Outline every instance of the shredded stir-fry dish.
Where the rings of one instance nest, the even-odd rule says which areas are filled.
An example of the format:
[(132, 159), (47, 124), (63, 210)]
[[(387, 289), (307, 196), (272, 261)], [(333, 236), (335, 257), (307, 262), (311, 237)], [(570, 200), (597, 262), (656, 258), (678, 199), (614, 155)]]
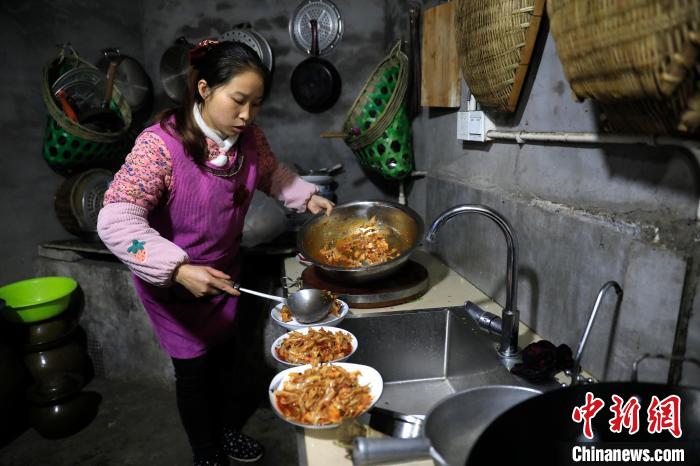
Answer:
[(329, 265), (352, 268), (373, 265), (386, 262), (401, 255), (398, 250), (389, 246), (384, 234), (379, 227), (375, 216), (365, 222), (351, 234), (335, 241), (335, 244), (327, 243), (320, 251), (325, 263)]
[(339, 424), (343, 419), (356, 417), (363, 413), (372, 403), (369, 386), (360, 386), (359, 381), (359, 372), (351, 373), (341, 367), (334, 365), (323, 365), (310, 368), (301, 373), (292, 373), (286, 382), (274, 392), (278, 408), (282, 415), (292, 421), (303, 424), (316, 425)]
[(297, 331), (290, 332), (288, 335), (276, 349), (277, 356), (282, 360), (290, 363), (301, 364), (311, 364), (316, 365), (337, 360), (349, 355), (352, 351), (352, 337), (348, 334), (342, 331), (332, 332), (322, 328), (320, 329), (310, 329), (305, 334)]
[[(336, 299), (330, 292), (327, 292), (330, 297), (334, 300), (330, 308), (329, 312), (337, 317), (340, 316), (341, 308), (342, 306), (340, 301)], [(291, 321), (293, 317), (291, 312), (287, 305), (283, 305), (280, 310), (280, 317), (282, 321), (286, 323)]]

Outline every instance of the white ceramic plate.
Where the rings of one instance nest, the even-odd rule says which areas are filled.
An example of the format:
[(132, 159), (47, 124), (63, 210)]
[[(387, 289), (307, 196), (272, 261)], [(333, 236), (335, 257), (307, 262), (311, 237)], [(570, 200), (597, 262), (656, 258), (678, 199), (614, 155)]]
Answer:
[[(370, 394), (372, 398), (372, 401), (365, 411), (369, 410), (380, 399), (383, 389), (383, 380), (380, 374), (373, 368), (369, 366), (357, 364), (340, 362), (331, 364), (339, 366), (350, 372), (360, 371), (359, 381), (360, 385), (369, 385)], [(276, 414), (283, 420), (297, 426), (312, 429), (328, 429), (337, 427), (341, 424), (315, 425), (297, 423), (286, 418), (279, 410), (276, 400), (275, 391), (284, 384), (292, 373), (302, 373), (313, 366), (305, 365), (287, 369), (278, 373), (273, 379), (270, 384), (269, 391), (269, 397), (271, 405)]]
[[(351, 339), (352, 350), (348, 355), (329, 362), (339, 362), (347, 360), (357, 350), (358, 342), (355, 336), (346, 330), (334, 327), (322, 326), (311, 326), (303, 328), (294, 331), (298, 332), (304, 335), (308, 333), (310, 329), (318, 330), (322, 329), (332, 333), (343, 333), (349, 336)], [(278, 355), (276, 351), (289, 336), (292, 331), (290, 331), (276, 339), (272, 345), (270, 350), (273, 357), (276, 361), (289, 366), (299, 366), (304, 364), (297, 363), (293, 363), (282, 360)]]
[(271, 317), (275, 323), (289, 330), (297, 330), (303, 328), (314, 326), (335, 326), (344, 319), (350, 309), (347, 304), (340, 299), (341, 304), (340, 315), (336, 316), (330, 312), (325, 318), (317, 322), (306, 324), (300, 323), (293, 318), (288, 322), (283, 322), (280, 313), (283, 304), (281, 303), (274, 307), (271, 311)]

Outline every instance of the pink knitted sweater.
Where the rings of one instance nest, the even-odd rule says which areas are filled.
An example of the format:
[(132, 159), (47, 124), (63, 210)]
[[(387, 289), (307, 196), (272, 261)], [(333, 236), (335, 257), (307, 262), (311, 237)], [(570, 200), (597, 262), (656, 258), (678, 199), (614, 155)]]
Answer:
[[(145, 132), (138, 137), (133, 148), (105, 194), (103, 208), (100, 212), (97, 226), (99, 235), (106, 246), (138, 276), (149, 283), (164, 287), (171, 283), (173, 270), (179, 265), (189, 260), (184, 250), (164, 238), (148, 224), (148, 213), (157, 206), (167, 201), (172, 183), (172, 163), (170, 154), (163, 140), (153, 133)], [(316, 186), (303, 180), (277, 161), (262, 131), (257, 126), (252, 127), (258, 154), (258, 179), (256, 188), (283, 202), (286, 207), (303, 213), (310, 198), (317, 190)], [(222, 149), (212, 139), (207, 139), (210, 161), (222, 155)], [(132, 245), (134, 237), (148, 247), (135, 254)], [(228, 165), (234, 162), (235, 150), (231, 149), (226, 154), (229, 158)]]

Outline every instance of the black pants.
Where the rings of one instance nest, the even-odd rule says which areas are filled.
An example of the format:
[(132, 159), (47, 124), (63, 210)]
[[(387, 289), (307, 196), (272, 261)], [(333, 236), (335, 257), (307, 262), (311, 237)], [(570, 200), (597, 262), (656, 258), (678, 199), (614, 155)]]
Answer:
[(235, 340), (232, 339), (226, 343), (210, 350), (205, 354), (193, 359), (172, 359), (175, 371), (177, 404), (180, 416), (194, 454), (198, 456), (209, 456), (219, 448), (222, 428), (239, 429), (256, 408), (256, 403), (246, 402), (245, 396), (246, 387), (250, 385), (247, 380), (246, 374), (237, 369)]

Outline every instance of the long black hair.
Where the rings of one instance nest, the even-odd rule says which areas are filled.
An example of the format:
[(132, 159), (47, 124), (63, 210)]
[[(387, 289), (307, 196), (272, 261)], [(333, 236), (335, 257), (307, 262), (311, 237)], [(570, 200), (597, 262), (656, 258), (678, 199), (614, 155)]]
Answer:
[[(192, 110), (195, 103), (201, 104), (204, 100), (199, 93), (197, 83), (203, 79), (212, 90), (227, 83), (236, 76), (248, 71), (256, 72), (262, 78), (264, 87), (263, 100), (269, 94), (271, 82), (271, 73), (254, 50), (243, 43), (231, 41), (209, 43), (199, 47), (190, 52), (190, 66), (188, 71), (186, 93), (181, 104), (177, 107), (167, 109), (156, 115), (156, 121), (160, 122), (160, 127), (169, 132), (173, 129), (182, 141), (186, 152), (191, 156), (196, 163), (201, 164), (207, 160), (207, 147), (206, 138), (195, 121)], [(174, 115), (174, 128), (168, 124), (168, 119)]]

